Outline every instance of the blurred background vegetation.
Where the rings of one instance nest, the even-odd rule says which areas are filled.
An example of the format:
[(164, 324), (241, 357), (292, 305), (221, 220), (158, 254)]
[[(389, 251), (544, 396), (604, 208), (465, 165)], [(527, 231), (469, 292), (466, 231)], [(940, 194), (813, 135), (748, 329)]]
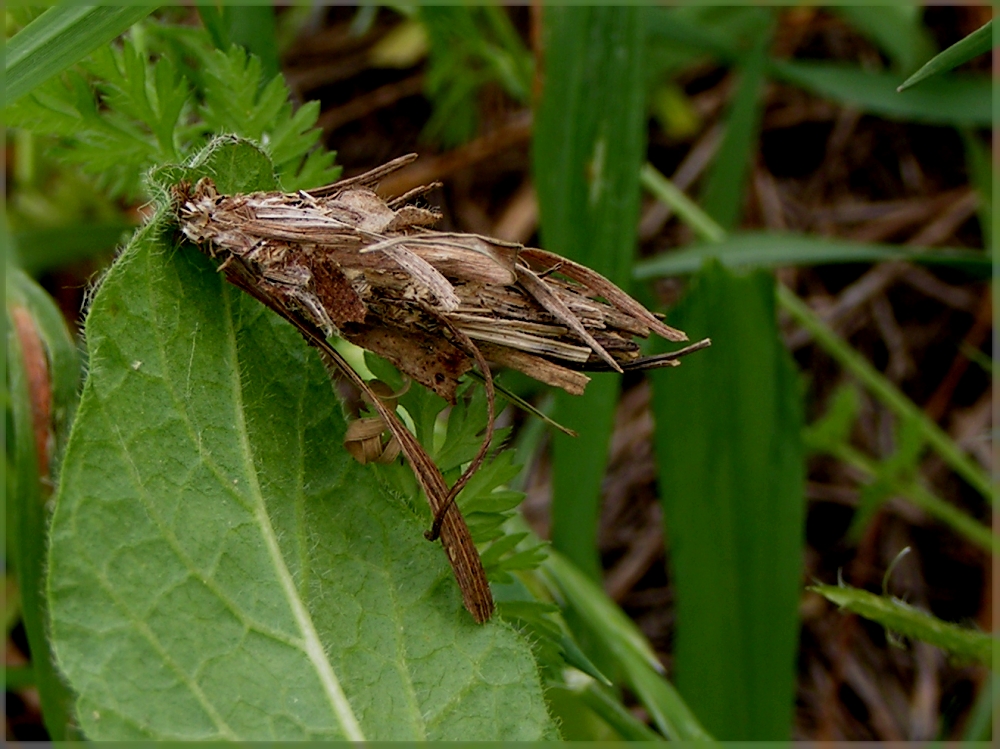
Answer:
[[(235, 132), (263, 143), (287, 189), (313, 186), (416, 150), (422, 158), (381, 185), (387, 195), (440, 179), (429, 200), (444, 213), (443, 227), (542, 246), (599, 270), (694, 338), (712, 337), (712, 348), (653, 375), (596, 376), (582, 399), (548, 392), (526, 379), (504, 374), (506, 384), (581, 435), (567, 438), (519, 412), (507, 411), (526, 523), (561, 553), (551, 568), (568, 622), (589, 658), (619, 685), (628, 713), (615, 722), (607, 708), (549, 694), (567, 738), (646, 738), (645, 723), (670, 736), (654, 692), (607, 632), (612, 615), (580, 597), (591, 580), (632, 619), (701, 725), (717, 739), (988, 740), (991, 734), (990, 644), (974, 638), (991, 630), (992, 501), (992, 105), (990, 8), (910, 6), (825, 8), (262, 7), (129, 9), (83, 20), (106, 35), (96, 50), (73, 31), (8, 50), (6, 166), (7, 324), (7, 738), (42, 738), (40, 699), (68, 700), (36, 651), (44, 646), (44, 603), (39, 602), (45, 511), (87, 355), (78, 333), (89, 288), (146, 213), (145, 170), (187, 156), (215, 132)], [(937, 53), (959, 42), (959, 52), (901, 94), (895, 89)], [(41, 13), (23, 8), (5, 12), (8, 39)], [(933, 627), (902, 611), (896, 599), (933, 616)], [(131, 27), (123, 42), (106, 42)]]

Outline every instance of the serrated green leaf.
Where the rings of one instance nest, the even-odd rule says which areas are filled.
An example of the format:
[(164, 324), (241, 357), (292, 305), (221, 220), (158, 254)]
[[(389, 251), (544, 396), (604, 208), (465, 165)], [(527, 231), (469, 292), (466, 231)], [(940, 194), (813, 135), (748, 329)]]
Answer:
[[(346, 424), (321, 360), (288, 325), (237, 289), (225, 285), (209, 260), (189, 246), (174, 246), (162, 210), (107, 273), (85, 324), (91, 351), (90, 371), (64, 465), (64, 478), (53, 519), (48, 589), (57, 662), (80, 695), (76, 713), (91, 739), (542, 739), (556, 734), (545, 709), (536, 666), (526, 641), (501, 620), (477, 626), (464, 610), (442, 549), (423, 540), (421, 524), (406, 505), (382, 490), (373, 471), (354, 462), (340, 446)], [(218, 143), (190, 169), (161, 169), (155, 178), (213, 176), (222, 191), (274, 188), (270, 165), (253, 147), (231, 141)]]
[(890, 631), (930, 643), (961, 659), (973, 660), (991, 667), (994, 638), (987, 634), (959, 627), (924, 612), (896, 599), (877, 595), (857, 588), (826, 585), (814, 585), (809, 588), (839, 606), (885, 626)]

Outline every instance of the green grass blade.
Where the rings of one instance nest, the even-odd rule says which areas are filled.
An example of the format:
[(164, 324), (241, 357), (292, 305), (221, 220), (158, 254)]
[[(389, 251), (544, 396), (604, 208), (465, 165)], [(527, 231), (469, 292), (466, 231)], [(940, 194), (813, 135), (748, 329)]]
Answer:
[(13, 242), (16, 249), (18, 265), (32, 275), (90, 257), (101, 252), (111, 252), (120, 244), (124, 243), (130, 233), (135, 229), (135, 225), (120, 220), (97, 224), (85, 223), (49, 228), (32, 229), (16, 232), (13, 236)]
[[(724, 230), (690, 198), (650, 164), (646, 162), (640, 172), (640, 183), (655, 197), (672, 208), (681, 220), (694, 231), (697, 236), (714, 245), (723, 241), (726, 235)], [(677, 252), (654, 259), (673, 257)], [(633, 276), (638, 278), (649, 277), (638, 275), (634, 271)], [(651, 261), (641, 263), (636, 267), (641, 267)]]
[(992, 737), (992, 730), (993, 718), (1000, 706), (1000, 692), (997, 688), (996, 672), (992, 672), (981, 685), (977, 697), (965, 726), (962, 737), (963, 742), (989, 742)]
[(897, 91), (901, 92), (931, 77), (950, 70), (976, 57), (989, 51), (993, 45), (992, 25), (994, 21), (990, 20), (982, 27), (946, 49), (932, 58), (898, 87)]
[(648, 728), (645, 724), (641, 722), (619, 701), (609, 695), (608, 690), (595, 682), (591, 682), (580, 692), (579, 699), (617, 731), (620, 736), (627, 741), (634, 741), (657, 742), (664, 741), (663, 737)]
[(711, 733), (724, 740), (787, 740), (791, 731), (804, 520), (804, 451), (801, 443), (802, 405), (796, 369), (781, 340), (775, 316), (773, 278), (763, 271), (739, 278), (716, 263), (709, 263), (695, 280), (672, 320), (695, 339), (710, 335), (714, 345), (675, 370), (653, 373), (653, 411), (656, 424), (655, 442), (670, 566), (676, 590), (675, 668), (678, 689)]
[(981, 251), (958, 248), (936, 248), (932, 250), (922, 250), (886, 244), (853, 242), (813, 235), (755, 231), (735, 233), (716, 241), (711, 240), (715, 233), (707, 233), (697, 213), (690, 217), (675, 207), (680, 217), (709, 242), (666, 253), (637, 263), (634, 273), (636, 279), (647, 279), (695, 273), (707, 258), (716, 258), (726, 267), (737, 268), (800, 266), (847, 263), (871, 263), (894, 260), (901, 260), (928, 265), (938, 265), (959, 269), (978, 279), (989, 278), (992, 274), (992, 259)]
[(783, 62), (771, 61), (771, 73), (781, 80), (801, 87), (818, 95), (869, 113), (892, 119), (942, 125), (992, 127), (992, 82), (988, 76), (954, 74), (925, 82), (920, 88), (900, 93), (896, 91), (898, 77), (888, 72), (870, 72), (842, 64), (805, 61)]
[(745, 185), (757, 147), (757, 140), (763, 103), (761, 95), (771, 34), (770, 29), (760, 35), (740, 68), (738, 88), (726, 119), (725, 135), (707, 177), (700, 206), (725, 229), (730, 231), (739, 224), (745, 193)]
[(894, 598), (879, 596), (864, 590), (845, 586), (816, 585), (809, 588), (841, 607), (880, 624), (895, 633), (930, 643), (963, 660), (973, 660), (987, 666), (992, 666), (994, 638), (988, 634), (964, 628), (941, 620)]
[(873, 6), (845, 5), (835, 6), (832, 11), (843, 18), (882, 49), (892, 61), (896, 70), (904, 74), (914, 70), (936, 50), (935, 45), (927, 30), (923, 25), (919, 6), (906, 4)]
[[(993, 492), (989, 477), (950, 437), (933, 422), (908, 398), (837, 335), (791, 291), (779, 284), (777, 291), (779, 304), (803, 326), (812, 332), (818, 343), (892, 410), (902, 417), (915, 419), (928, 442), (958, 474), (992, 502)], [(655, 264), (656, 273), (650, 272), (647, 264), (640, 265), (639, 276), (645, 278), (663, 274), (665, 268), (671, 268), (667, 259), (655, 258), (648, 263)], [(985, 273), (985, 258), (962, 258), (963, 266), (975, 268), (979, 274)], [(711, 256), (718, 245), (696, 249)], [(715, 222), (704, 213), (699, 220), (710, 226)], [(954, 257), (954, 253), (950, 252), (942, 257)], [(717, 234), (726, 235), (719, 226)], [(789, 257), (798, 249), (787, 252)], [(731, 256), (735, 253), (731, 251), (723, 254)], [(696, 205), (694, 211), (701, 211)]]
[[(916, 481), (907, 481), (900, 479), (892, 482), (892, 490), (922, 509), (927, 513), (976, 545), (986, 552), (992, 554), (1000, 550), (1000, 540), (989, 527), (979, 522), (955, 506), (935, 495)], [(849, 445), (843, 443), (824, 450), (836, 458), (853, 467), (872, 479), (878, 475), (878, 467), (877, 463)]]
[[(9, 405), (12, 430), (13, 474), (8, 498), (9, 538), (12, 542), (8, 552), (13, 558), (21, 600), (22, 617), (32, 656), (32, 670), (41, 701), (44, 722), (51, 738), (60, 742), (76, 735), (72, 723), (73, 696), (56, 671), (48, 634), (49, 618), (46, 602), (42, 595), (45, 563), (48, 516), (45, 506), (51, 492), (50, 471), (43, 468), (36, 446), (36, 429), (49, 428), (53, 425), (37, 423), (31, 396), (48, 396), (53, 418), (68, 407), (57, 402), (64, 389), (58, 379), (63, 373), (63, 353), (53, 349), (46, 340), (47, 326), (38, 320), (33, 284), (20, 270), (8, 267), (6, 320)], [(54, 303), (46, 298), (48, 318), (60, 315)], [(64, 343), (70, 341), (62, 322)]]
[(260, 59), (263, 74), (261, 79), (262, 86), (280, 72), (280, 62), (278, 58), (278, 46), (276, 38), (276, 25), (274, 7), (271, 3), (251, 6), (233, 6), (228, 9), (228, 37), (232, 42), (240, 45)]
[(978, 193), (980, 198), (977, 213), (980, 223), (985, 247), (993, 249), (993, 187), (995, 171), (992, 164), (992, 154), (983, 144), (974, 132), (964, 128), (960, 131), (965, 149), (965, 160), (971, 184)]
[(977, 464), (930, 418), (892, 383), (831, 329), (800, 298), (780, 284), (777, 290), (778, 303), (803, 327), (812, 333), (818, 344), (855, 377), (892, 411), (902, 418), (912, 420), (926, 441), (945, 461), (954, 471), (992, 503), (993, 499), (993, 489), (989, 475)]
[(618, 663), (629, 687), (646, 708), (658, 729), (669, 739), (685, 741), (696, 740), (711, 740), (711, 736), (702, 726), (695, 715), (670, 683), (662, 675), (662, 668), (647, 640), (632, 620), (604, 593), (603, 589), (562, 555), (552, 550), (540, 568), (555, 593), (585, 621)]
[(154, 5), (125, 7), (68, 5), (50, 8), (13, 37), (7, 45), (5, 63), (5, 104), (9, 105), (35, 87), (80, 60), (96, 48), (109, 42), (154, 10)]
[[(586, 265), (627, 287), (635, 248), (639, 195), (638, 174), (645, 150), (644, 8), (631, 7), (549, 7), (545, 8), (546, 64), (544, 91), (535, 122), (533, 168), (538, 195), (543, 246)], [(552, 542), (592, 577), (600, 574), (596, 548), (596, 527), (602, 479), (618, 387), (616, 376), (595, 377), (582, 398), (558, 394), (554, 419), (581, 434), (577, 439), (554, 434), (553, 471)]]

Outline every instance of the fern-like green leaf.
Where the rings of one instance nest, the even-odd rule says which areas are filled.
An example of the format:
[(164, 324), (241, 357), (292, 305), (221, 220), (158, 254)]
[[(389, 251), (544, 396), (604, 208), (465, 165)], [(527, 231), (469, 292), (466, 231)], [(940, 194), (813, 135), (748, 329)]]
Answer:
[[(280, 75), (264, 83), (259, 60), (235, 45), (226, 52), (212, 49), (208, 35), (201, 29), (150, 24), (147, 47), (162, 54), (146, 53), (130, 40), (99, 48), (75, 69), (43, 84), (5, 110), (8, 124), (58, 138), (52, 152), (96, 177), (98, 184), (113, 195), (143, 196), (143, 176), (155, 165), (183, 160), (215, 133), (231, 133), (257, 141), (271, 155), (283, 187), (289, 191), (334, 182), (342, 171), (332, 165), (336, 154), (317, 146), (322, 132), (314, 127), (320, 110), (315, 101), (293, 111), (289, 91)], [(188, 68), (184, 57), (195, 59), (198, 63)]]
[(335, 181), (342, 171), (331, 166), (335, 153), (308, 153), (317, 143), (321, 132), (313, 127), (319, 115), (319, 103), (312, 102), (293, 112), (288, 89), (279, 74), (262, 86), (262, 68), (259, 59), (246, 53), (241, 47), (234, 45), (226, 52), (217, 49), (205, 57), (204, 98), (201, 115), (214, 132), (230, 132), (258, 141), (271, 157), (284, 189), (291, 190), (308, 188)]

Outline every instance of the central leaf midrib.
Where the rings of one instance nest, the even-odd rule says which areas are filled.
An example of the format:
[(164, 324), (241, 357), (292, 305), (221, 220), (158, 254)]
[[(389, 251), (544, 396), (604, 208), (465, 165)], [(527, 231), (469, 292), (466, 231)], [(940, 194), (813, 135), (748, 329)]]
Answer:
[(243, 390), (232, 305), (232, 295), (224, 293), (226, 337), (232, 363), (232, 385), (237, 433), (245, 470), (250, 484), (249, 491), (255, 501), (253, 511), (281, 587), (303, 638), (304, 651), (313, 666), (343, 732), (350, 741), (365, 741), (358, 721), (326, 654), (308, 610), (303, 601), (282, 555), (276, 534), (267, 513), (250, 444), (243, 400)]

